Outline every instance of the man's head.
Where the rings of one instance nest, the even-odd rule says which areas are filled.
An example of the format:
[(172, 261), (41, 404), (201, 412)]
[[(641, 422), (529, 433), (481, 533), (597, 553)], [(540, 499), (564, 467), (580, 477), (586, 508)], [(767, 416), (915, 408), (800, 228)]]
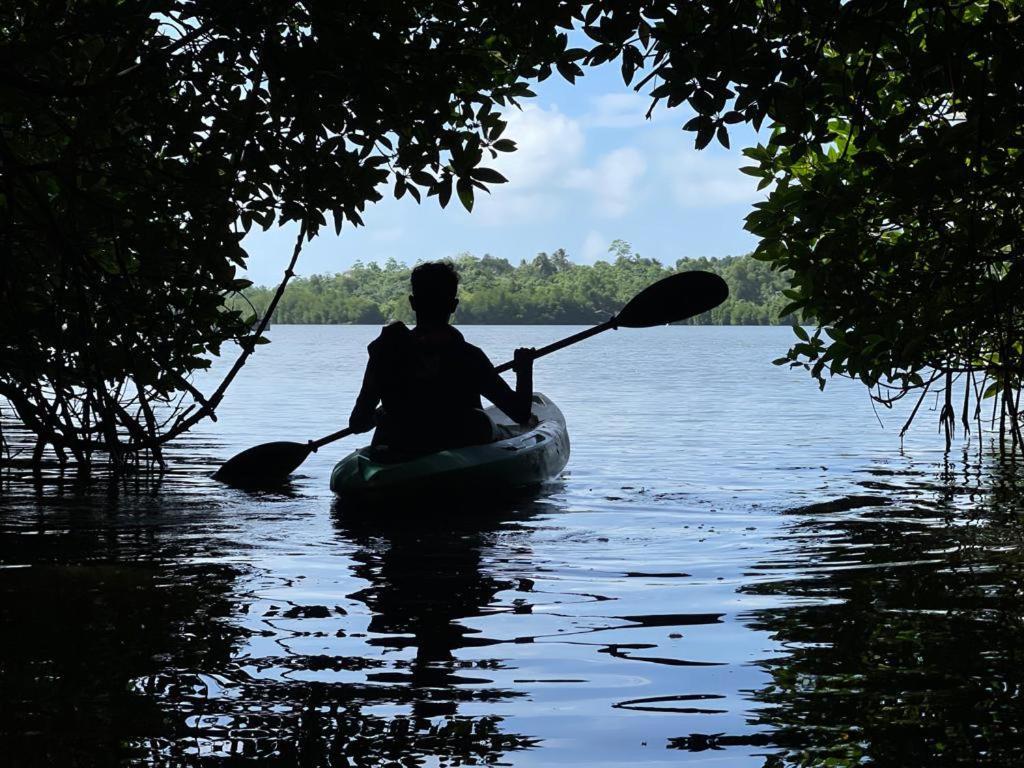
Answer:
[(445, 324), (458, 305), (457, 293), (459, 277), (454, 267), (449, 261), (420, 263), (413, 270), (411, 276), (412, 293), (408, 299), (417, 317), (417, 324)]

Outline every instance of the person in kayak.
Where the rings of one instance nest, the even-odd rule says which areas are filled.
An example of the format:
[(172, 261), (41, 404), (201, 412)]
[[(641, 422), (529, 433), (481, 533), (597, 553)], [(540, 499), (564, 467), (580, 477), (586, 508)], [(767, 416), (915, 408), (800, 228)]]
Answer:
[(458, 275), (453, 265), (445, 261), (420, 264), (412, 270), (410, 303), (416, 315), (416, 325), (412, 330), (399, 321), (384, 327), (379, 337), (368, 346), (369, 359), (360, 391), (348, 423), (356, 434), (377, 428), (372, 443), (399, 451), (426, 452), (489, 442), (500, 437), (494, 424), (482, 410), (481, 395), (522, 426), (531, 423), (533, 348), (519, 348), (515, 352), (516, 387), (514, 391), (496, 372), (483, 350), (471, 344), (448, 321), (458, 305)]

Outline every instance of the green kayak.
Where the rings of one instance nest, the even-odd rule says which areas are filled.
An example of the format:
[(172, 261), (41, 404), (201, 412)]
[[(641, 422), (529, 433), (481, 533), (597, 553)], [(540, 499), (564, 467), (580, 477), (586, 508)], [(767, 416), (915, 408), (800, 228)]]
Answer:
[(370, 446), (359, 449), (344, 458), (335, 466), (331, 476), (331, 489), (341, 496), (366, 499), (439, 493), (447, 495), (497, 492), (538, 485), (557, 476), (568, 462), (570, 448), (568, 433), (562, 413), (554, 403), (542, 394), (534, 393), (533, 412), (539, 423), (526, 429), (517, 426), (495, 407), (485, 409), (490, 418), (506, 432), (519, 432), (513, 436), (490, 443), (446, 450), (396, 462), (381, 461)]

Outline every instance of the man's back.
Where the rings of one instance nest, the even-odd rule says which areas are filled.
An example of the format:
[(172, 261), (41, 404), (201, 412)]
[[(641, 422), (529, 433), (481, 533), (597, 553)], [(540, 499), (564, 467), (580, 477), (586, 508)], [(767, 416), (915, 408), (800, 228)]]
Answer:
[(369, 345), (370, 365), (377, 368), (382, 406), (389, 414), (406, 419), (429, 422), (454, 411), (481, 407), (481, 394), (494, 377), (493, 368), (482, 350), (465, 341), (461, 333), (450, 325), (425, 333), (397, 323), (385, 328), (378, 339)]
[(496, 404), (514, 419), (525, 419), (515, 393), (497, 373), (484, 352), (466, 341), (458, 330), (447, 325), (425, 330), (395, 323), (384, 328), (379, 337), (368, 346), (369, 359), (362, 388), (350, 421), (368, 429), (375, 422), (374, 413), (377, 402), (381, 402), (386, 419), (386, 435), (380, 435), (378, 440), (409, 448), (445, 447), (461, 443), (486, 441), (487, 430), (476, 411), (482, 407), (481, 395)]
[[(524, 423), (530, 420), (532, 387), (532, 350), (522, 349), (515, 351), (517, 384), (515, 392), (496, 372), (483, 351), (465, 341), (461, 333), (448, 324), (457, 306), (458, 275), (451, 263), (443, 262), (419, 264), (412, 272), (410, 304), (417, 317), (416, 327), (411, 330), (401, 323), (389, 324), (368, 348), (370, 357), (360, 393), (350, 419), (350, 428), (359, 433), (378, 427), (374, 443), (384, 442), (398, 448), (421, 451), (487, 441), (492, 433), (487, 417), (480, 412), (482, 395), (517, 422)], [(376, 415), (377, 403), (383, 403), (383, 418)]]

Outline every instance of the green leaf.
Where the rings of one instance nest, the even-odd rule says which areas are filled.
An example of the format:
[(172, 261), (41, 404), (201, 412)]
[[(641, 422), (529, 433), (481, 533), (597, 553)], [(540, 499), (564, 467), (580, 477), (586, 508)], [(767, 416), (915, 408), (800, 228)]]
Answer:
[(728, 130), (724, 124), (718, 127), (716, 134), (719, 143), (726, 149), (730, 148)]
[(257, 336), (254, 334), (249, 334), (238, 339), (238, 342), (241, 346), (246, 347), (257, 345), (270, 344), (270, 339), (264, 336)]
[(498, 184), (507, 182), (507, 178), (494, 169), (482, 167), (472, 169), (470, 175), (472, 178), (486, 183)]
[(456, 186), (457, 193), (460, 200), (466, 210), (472, 212), (474, 200), (474, 195), (472, 183), (468, 178), (463, 177), (458, 179)]
[(450, 200), (452, 193), (453, 180), (451, 176), (445, 176), (440, 182), (438, 188), (438, 195), (439, 203), (442, 208), (445, 208)]
[(704, 149), (710, 142), (714, 136), (715, 133), (713, 125), (709, 121), (705, 123), (698, 129), (695, 141), (695, 148), (698, 150)]
[(555, 65), (558, 71), (562, 76), (566, 80), (570, 83), (574, 83), (577, 77), (582, 77), (584, 73), (582, 69), (578, 65), (573, 62), (567, 61), (558, 61)]
[(421, 170), (416, 170), (411, 173), (410, 176), (415, 183), (423, 187), (429, 188), (436, 183), (436, 179), (431, 174)]

